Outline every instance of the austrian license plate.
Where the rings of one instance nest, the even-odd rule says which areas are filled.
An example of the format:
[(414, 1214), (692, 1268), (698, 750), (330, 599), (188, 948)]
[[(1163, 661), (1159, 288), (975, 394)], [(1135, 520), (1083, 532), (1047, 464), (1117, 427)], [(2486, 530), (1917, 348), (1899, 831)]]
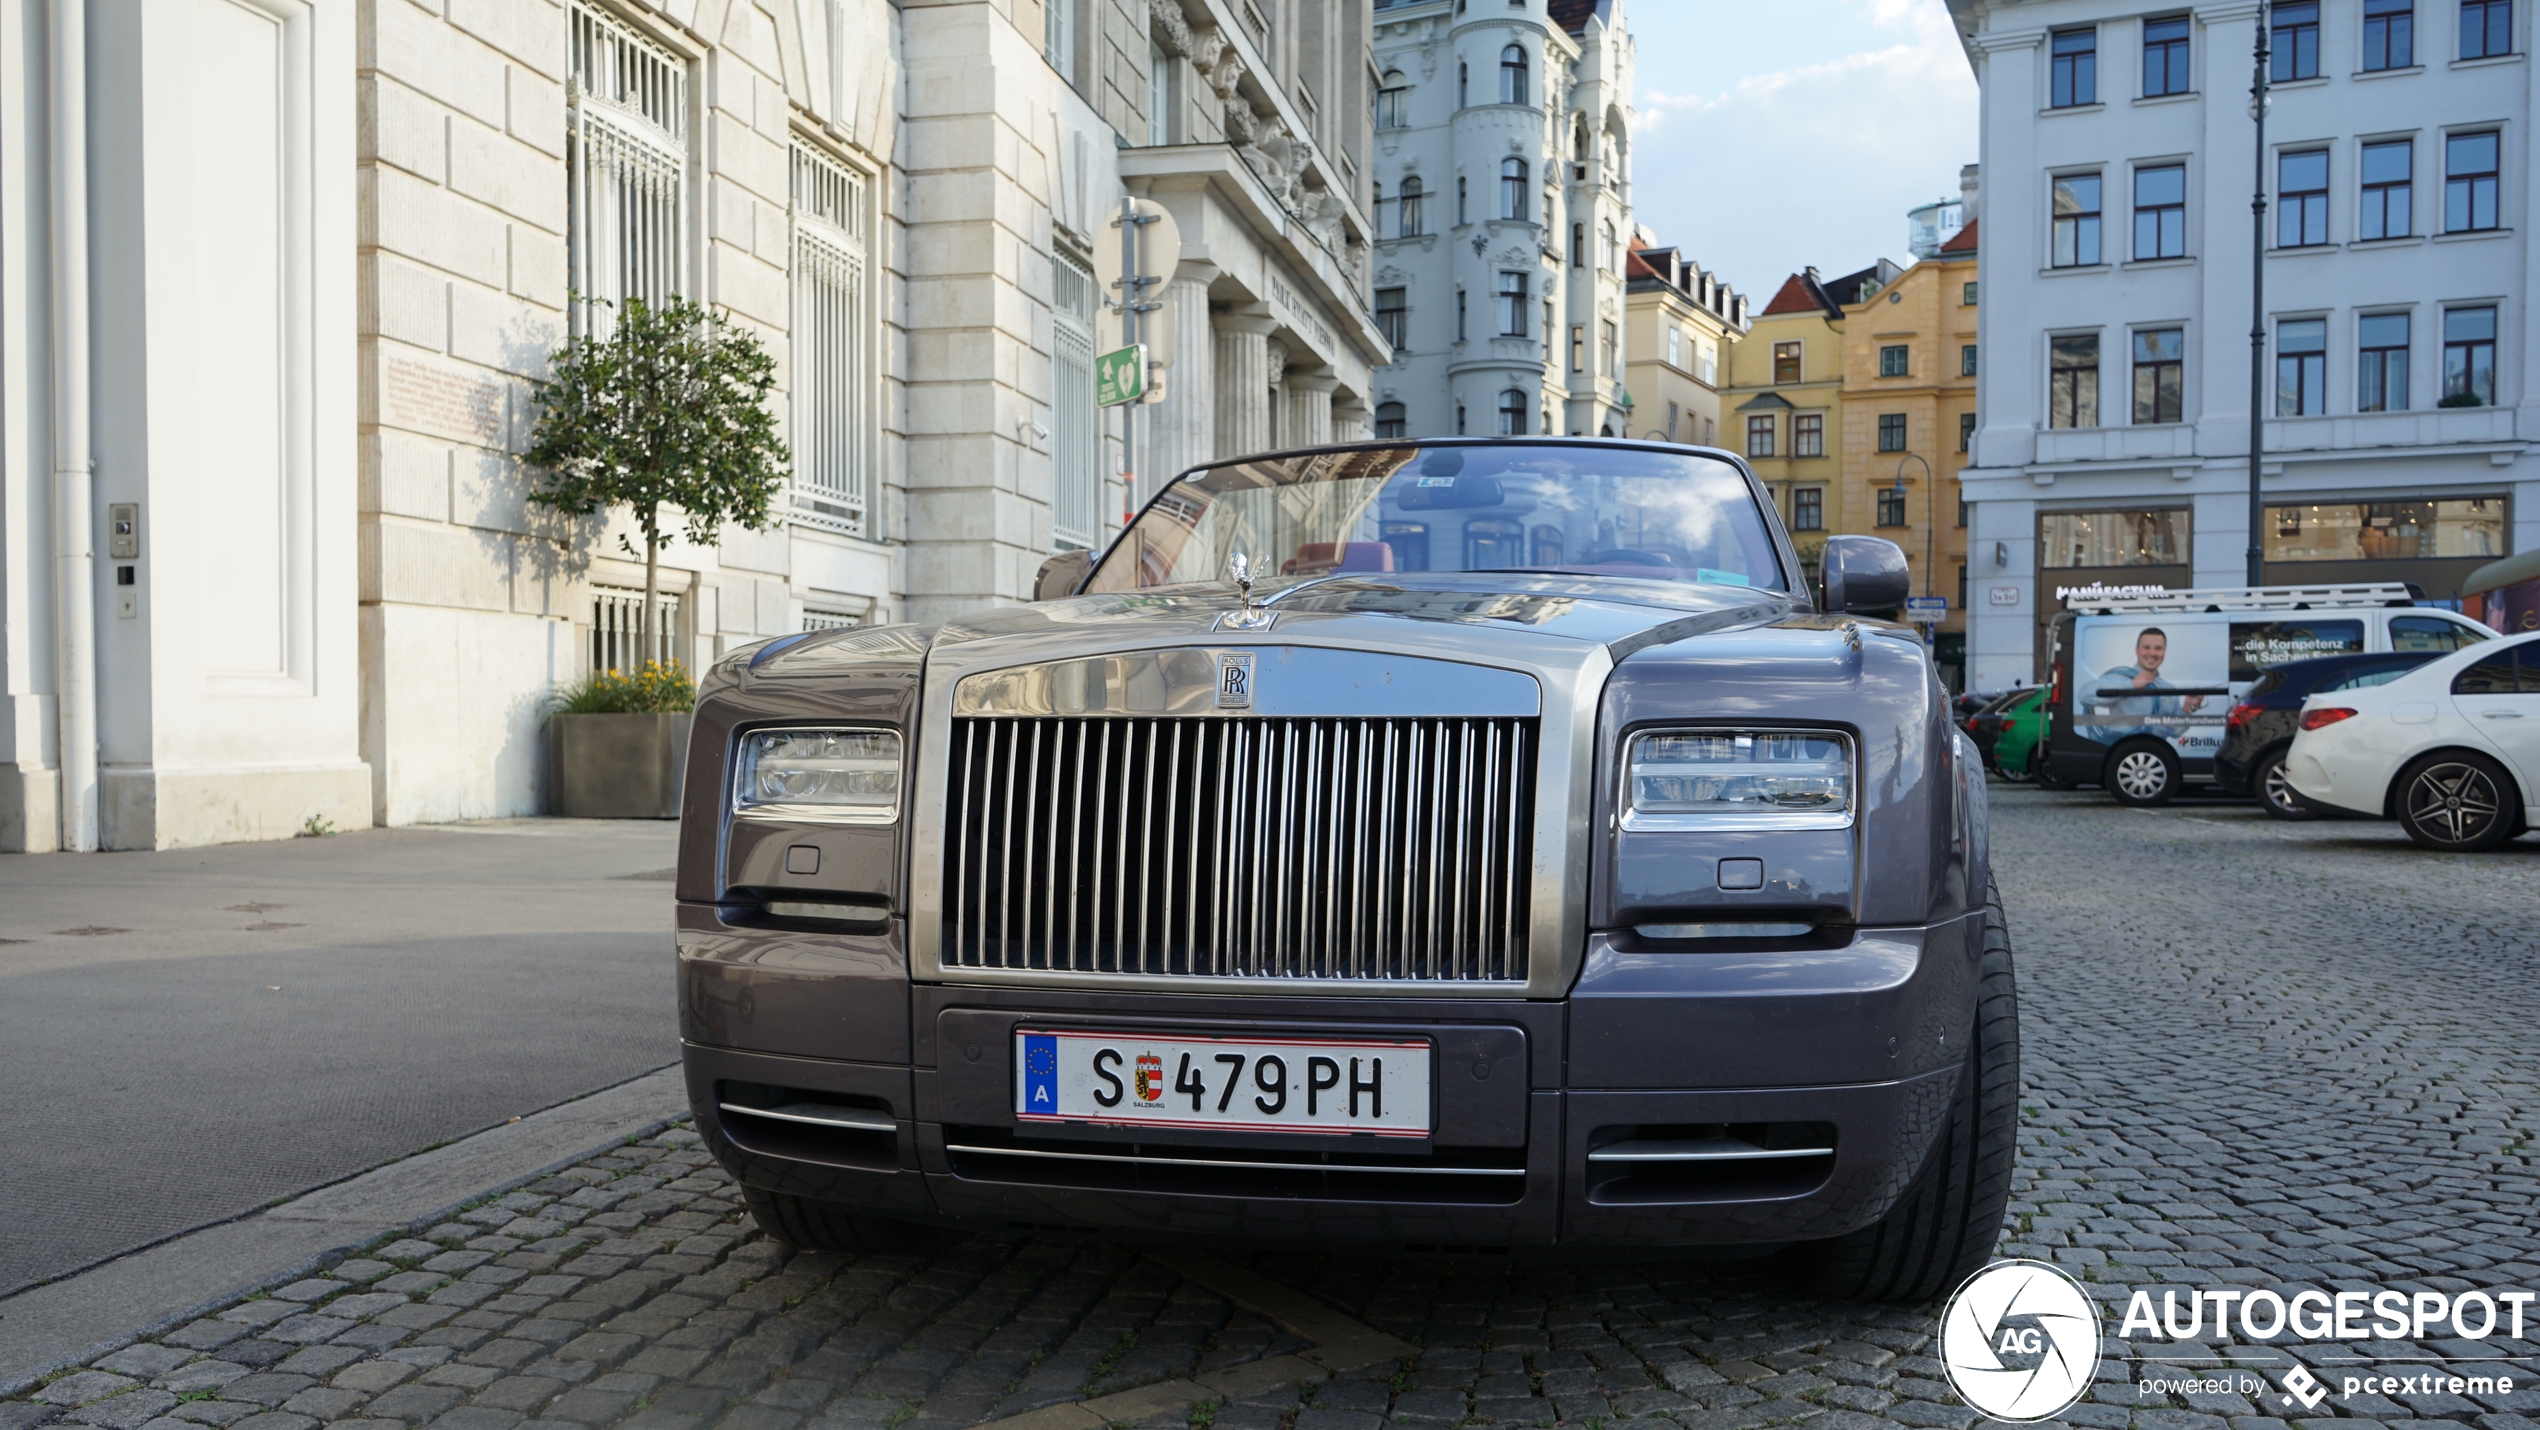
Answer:
[(1071, 1122), (1225, 1130), (1425, 1136), (1431, 1128), (1431, 1044), (1418, 1037), (1310, 1038), (1157, 1037), (1101, 1031), (1018, 1030), (1016, 1034), (1016, 1115), (1021, 1122)]

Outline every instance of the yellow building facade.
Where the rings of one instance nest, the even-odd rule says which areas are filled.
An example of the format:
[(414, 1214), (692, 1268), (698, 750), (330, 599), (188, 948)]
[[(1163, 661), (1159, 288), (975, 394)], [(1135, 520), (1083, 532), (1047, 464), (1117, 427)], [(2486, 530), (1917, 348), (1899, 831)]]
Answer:
[(1727, 354), (1719, 445), (1743, 453), (1770, 489), (1811, 576), (1826, 535), (1866, 527), (1847, 504), (1843, 474), (1847, 429), (1844, 415), (1846, 302), (1874, 292), (1902, 271), (1883, 259), (1877, 266), (1833, 280), (1822, 279), (1814, 268), (1789, 276)]
[(1883, 536), (1903, 547), (1914, 578), (1913, 593), (1947, 597), (1950, 611), (1936, 633), (1936, 658), (1945, 667), (1964, 665), (1967, 535), (1959, 492), (1959, 472), (1968, 463), (1977, 399), (1977, 230), (1972, 222), (1932, 257), (1845, 303), (1840, 335), (1841, 523), (1829, 529)]
[(1627, 263), (1624, 375), (1631, 408), (1629, 435), (1692, 445), (1720, 446), (1727, 437), (1722, 420), (1721, 385), (1728, 372), (1731, 350), (1741, 340), (1748, 318), (1748, 299), (1674, 249), (1657, 247), (1636, 238)]

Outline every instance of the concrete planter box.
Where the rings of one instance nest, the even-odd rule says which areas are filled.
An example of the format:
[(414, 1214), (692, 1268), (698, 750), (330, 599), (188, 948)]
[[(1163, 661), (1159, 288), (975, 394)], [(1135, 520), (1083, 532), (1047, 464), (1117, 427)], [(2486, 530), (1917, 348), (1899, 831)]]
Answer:
[(609, 818), (676, 818), (680, 812), (681, 782), (692, 716), (685, 712), (664, 714), (555, 714), (546, 723), (552, 813), (568, 817)]

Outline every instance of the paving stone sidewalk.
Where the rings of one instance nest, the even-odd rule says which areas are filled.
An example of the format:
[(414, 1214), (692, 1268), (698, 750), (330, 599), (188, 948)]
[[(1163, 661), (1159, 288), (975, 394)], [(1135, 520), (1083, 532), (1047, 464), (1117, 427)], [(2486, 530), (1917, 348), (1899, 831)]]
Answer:
[[(95, 1361), (0, 1406), (0, 1430), (85, 1426), (108, 1430), (926, 1430), (1024, 1418), (1014, 1430), (1090, 1430), (1105, 1423), (1254, 1430), (1645, 1424), (1656, 1430), (1965, 1430), (1975, 1423), (1932, 1360), (1933, 1309), (1828, 1305), (1806, 1295), (1785, 1263), (1637, 1264), (1287, 1253), (1209, 1259), (1057, 1237), (977, 1237), (925, 1257), (794, 1256), (751, 1229), (728, 1177), (678, 1128), (475, 1207), (455, 1220)], [(2540, 1288), (2532, 1161), (2540, 857), (2463, 860), (2420, 855), (2366, 827), (2273, 828), (2228, 814), (2120, 812), (2082, 800), (2011, 796), (1996, 814), (2026, 1000), (2023, 1154), (2003, 1250), (2065, 1263), (2116, 1313), (2131, 1289), (2205, 1283), (2346, 1289)], [(2540, 1345), (2501, 1337), (2298, 1348), (2326, 1380), (2363, 1358), (2495, 1357), (2526, 1378), (2511, 1394), (2332, 1398), (2314, 1423), (2445, 1421), (2480, 1430), (2540, 1430)], [(2292, 1430), (2279, 1394), (2147, 1394), (2141, 1382), (2174, 1370), (2118, 1356), (2061, 1424), (2093, 1430)], [(2199, 1364), (2244, 1363), (2279, 1387), (2295, 1360), (2282, 1348), (2207, 1344)], [(1269, 1310), (1262, 1286), (1327, 1309), (1320, 1317)]]

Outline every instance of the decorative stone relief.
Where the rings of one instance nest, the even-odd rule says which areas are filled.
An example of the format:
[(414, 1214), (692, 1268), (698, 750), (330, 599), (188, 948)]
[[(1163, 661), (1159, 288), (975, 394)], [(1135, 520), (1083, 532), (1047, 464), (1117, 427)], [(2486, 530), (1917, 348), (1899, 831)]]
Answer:
[(1179, 57), (1193, 56), (1195, 42), (1194, 32), (1182, 10), (1180, 0), (1151, 0), (1152, 34), (1167, 53)]

